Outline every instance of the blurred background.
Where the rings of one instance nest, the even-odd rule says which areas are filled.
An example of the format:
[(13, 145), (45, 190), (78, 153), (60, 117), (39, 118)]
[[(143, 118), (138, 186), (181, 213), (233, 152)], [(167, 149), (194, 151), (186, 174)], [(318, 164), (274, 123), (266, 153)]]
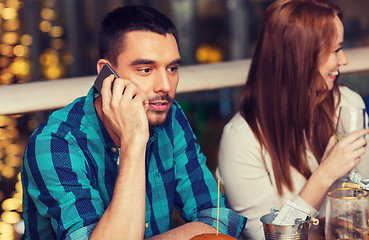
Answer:
[[(181, 54), (184, 60), (183, 65), (191, 65), (251, 58), (261, 20), (265, 9), (273, 1), (253, 0), (112, 0), (0, 0), (0, 85), (18, 84), (35, 81), (51, 81), (65, 78), (95, 75), (98, 57), (97, 40), (97, 30), (100, 22), (107, 13), (119, 6), (134, 4), (140, 4), (152, 6), (169, 16), (179, 29)], [(21, 197), (22, 193), (19, 170), (21, 165), (24, 148), (31, 133), (55, 108), (46, 111), (0, 116), (0, 239), (18, 239), (22, 236), (23, 230), (21, 214), (22, 210)], [(208, 157), (208, 166), (213, 173), (217, 164), (217, 155), (219, 139), (224, 125), (237, 112), (240, 93), (240, 86), (218, 90), (178, 94), (177, 98), (187, 115), (205, 155)], [(369, 0), (332, 0), (344, 10), (345, 41), (344, 48), (354, 48), (369, 45)], [(364, 99), (369, 93), (369, 71), (342, 75), (340, 81), (359, 93)], [(1, 102), (0, 107), (7, 102)]]

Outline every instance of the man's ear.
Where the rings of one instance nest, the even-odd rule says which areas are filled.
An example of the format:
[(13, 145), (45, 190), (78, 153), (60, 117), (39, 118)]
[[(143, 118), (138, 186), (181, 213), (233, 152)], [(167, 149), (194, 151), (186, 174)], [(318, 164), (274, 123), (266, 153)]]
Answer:
[(107, 63), (111, 66), (110, 62), (108, 60), (104, 59), (99, 59), (97, 63), (97, 72), (98, 74), (101, 70), (103, 66), (103, 65)]

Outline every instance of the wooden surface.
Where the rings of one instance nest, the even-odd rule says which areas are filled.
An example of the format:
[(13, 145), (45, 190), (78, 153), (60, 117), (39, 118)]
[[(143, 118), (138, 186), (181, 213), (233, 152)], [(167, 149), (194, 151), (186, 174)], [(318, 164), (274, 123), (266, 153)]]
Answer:
[[(309, 235), (309, 240), (325, 240), (324, 231), (324, 222), (325, 221), (321, 221), (318, 226), (313, 226), (311, 230), (310, 228)], [(321, 223), (323, 222), (323, 224)]]

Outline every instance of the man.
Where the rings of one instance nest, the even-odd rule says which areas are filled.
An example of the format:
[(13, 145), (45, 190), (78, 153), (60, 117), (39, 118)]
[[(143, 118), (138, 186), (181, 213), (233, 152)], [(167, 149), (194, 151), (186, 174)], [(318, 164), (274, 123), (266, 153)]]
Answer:
[[(101, 96), (93, 86), (86, 97), (79, 98), (64, 108), (53, 113), (35, 132), (30, 139), (25, 152), (22, 173), (24, 196), (23, 206), (26, 232), (25, 239), (141, 239), (145, 238), (160, 239), (188, 239), (198, 234), (215, 232), (217, 221), (217, 185), (205, 163), (205, 157), (201, 152), (187, 120), (177, 102), (173, 100), (179, 79), (178, 68), (181, 61), (178, 48), (177, 30), (169, 19), (152, 8), (140, 6), (129, 6), (114, 10), (102, 22), (99, 34), (100, 59), (97, 64), (98, 73), (107, 62), (120, 77), (114, 80), (113, 74), (103, 81)], [(220, 198), (220, 209), (219, 230), (223, 233), (238, 237), (244, 227), (246, 219), (226, 208), (224, 198)], [(173, 207), (177, 208), (187, 223), (176, 228), (170, 229)]]

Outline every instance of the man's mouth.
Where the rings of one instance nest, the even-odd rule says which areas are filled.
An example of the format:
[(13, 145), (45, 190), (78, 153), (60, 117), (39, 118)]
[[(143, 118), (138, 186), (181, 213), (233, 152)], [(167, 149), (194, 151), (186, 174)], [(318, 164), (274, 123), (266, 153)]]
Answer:
[(150, 102), (149, 105), (150, 108), (155, 111), (159, 112), (166, 111), (168, 107), (168, 102)]
[(167, 111), (174, 99), (168, 96), (170, 95), (166, 94), (164, 95), (160, 95), (153, 98), (149, 99), (149, 108), (154, 111), (159, 112)]

